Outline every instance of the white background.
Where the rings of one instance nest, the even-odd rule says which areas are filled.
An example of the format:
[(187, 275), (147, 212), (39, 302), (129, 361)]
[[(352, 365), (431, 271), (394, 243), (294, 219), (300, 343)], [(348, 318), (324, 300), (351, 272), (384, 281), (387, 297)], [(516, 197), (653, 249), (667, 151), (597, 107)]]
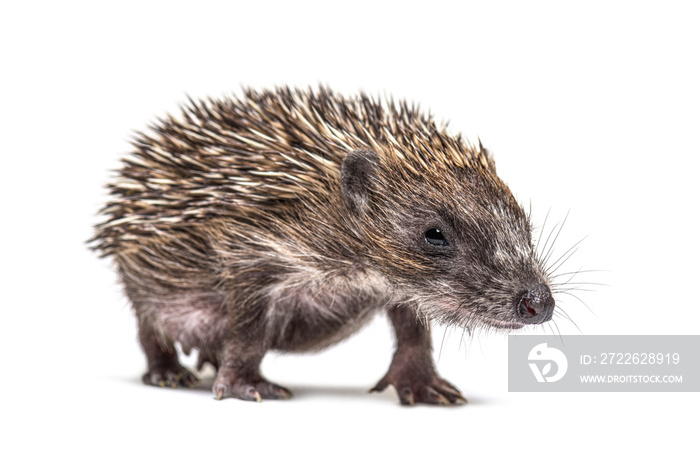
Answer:
[[(106, 194), (102, 187), (129, 148), (129, 135), (190, 97), (233, 95), (243, 87), (304, 86), (324, 83), (347, 95), (361, 90), (415, 100), (474, 141), (478, 138), (495, 153), (499, 173), (540, 224), (551, 207), (547, 230), (571, 211), (555, 249), (560, 254), (587, 235), (568, 268), (606, 270), (582, 275), (580, 281), (608, 284), (578, 295), (586, 305), (566, 296), (556, 299), (581, 330), (560, 316), (555, 323), (563, 334), (697, 334), (700, 305), (698, 290), (697, 179), (700, 145), (700, 14), (693, 2), (523, 2), (386, 3), (372, 2), (341, 3), (174, 2), (26, 2), (0, 6), (0, 212), (0, 328), (2, 348), (0, 448), (209, 448), (388, 447), (490, 448), (693, 447), (696, 434), (698, 393), (508, 394), (506, 335), (480, 332), (470, 339), (457, 330), (434, 329), (439, 372), (461, 388), (471, 403), (460, 407), (400, 407), (393, 391), (371, 395), (365, 393), (384, 373), (392, 356), (392, 335), (384, 316), (348, 342), (317, 355), (269, 355), (262, 364), (266, 376), (296, 392), (291, 402), (212, 401), (210, 373), (204, 373), (201, 387), (191, 391), (150, 388), (139, 382), (146, 363), (137, 344), (134, 320), (109, 263), (98, 259), (84, 246)], [(548, 326), (530, 332), (552, 334), (557, 330)]]

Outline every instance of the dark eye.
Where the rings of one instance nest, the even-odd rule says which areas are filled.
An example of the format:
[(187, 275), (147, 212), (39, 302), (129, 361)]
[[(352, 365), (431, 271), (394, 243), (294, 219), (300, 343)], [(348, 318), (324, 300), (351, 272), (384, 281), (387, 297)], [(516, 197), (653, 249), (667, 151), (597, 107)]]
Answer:
[(434, 246), (448, 246), (449, 244), (440, 229), (434, 228), (425, 232), (425, 238), (427, 243)]

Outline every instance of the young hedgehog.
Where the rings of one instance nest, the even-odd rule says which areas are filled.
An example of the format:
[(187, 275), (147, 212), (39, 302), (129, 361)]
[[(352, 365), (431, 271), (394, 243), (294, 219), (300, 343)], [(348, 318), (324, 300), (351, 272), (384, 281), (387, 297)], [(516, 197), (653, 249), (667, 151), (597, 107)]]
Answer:
[(449, 404), (464, 400), (458, 389), (437, 375), (431, 356), (430, 321), (459, 326), (515, 329), (549, 320), (555, 308), (547, 274), (533, 249), (529, 219), (497, 174), (491, 156), (480, 144), (478, 149), (438, 128), (431, 118), (404, 103), (380, 102), (365, 95), (346, 99), (325, 88), (306, 91), (279, 88), (272, 91), (246, 91), (243, 98), (191, 102), (178, 118), (169, 116), (135, 139), (135, 151), (127, 157), (116, 181), (110, 184), (112, 199), (101, 212), (108, 217), (96, 230), (94, 249), (114, 260), (138, 320), (139, 338), (149, 363), (144, 383), (163, 386), (191, 386), (198, 380), (179, 363), (174, 344), (178, 341), (186, 354), (194, 347), (200, 351), (199, 369), (207, 361), (218, 369), (212, 388), (217, 399), (232, 397), (248, 400), (289, 398), (290, 391), (265, 379), (258, 368), (267, 351), (295, 352), (320, 350), (353, 334), (378, 311), (385, 310), (396, 332), (397, 346), (389, 371), (372, 390), (394, 386), (402, 403)]

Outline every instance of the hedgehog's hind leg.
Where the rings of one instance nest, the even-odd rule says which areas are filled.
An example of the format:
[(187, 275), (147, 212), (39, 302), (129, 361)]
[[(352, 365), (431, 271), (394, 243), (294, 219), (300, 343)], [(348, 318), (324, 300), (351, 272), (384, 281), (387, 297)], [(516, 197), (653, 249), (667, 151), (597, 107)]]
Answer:
[(148, 366), (148, 370), (143, 376), (143, 383), (163, 387), (170, 387), (174, 388), (179, 385), (188, 387), (192, 387), (196, 384), (198, 380), (196, 376), (186, 369), (179, 362), (177, 353), (172, 341), (164, 342), (162, 338), (159, 338), (151, 323), (140, 318), (139, 323), (139, 340), (147, 358)]
[(234, 341), (229, 341), (224, 343), (218, 355), (218, 370), (213, 386), (213, 391), (217, 400), (229, 397), (252, 401), (262, 401), (262, 399), (289, 399), (292, 394), (288, 389), (270, 382), (261, 375), (259, 367), (266, 350), (259, 345)]

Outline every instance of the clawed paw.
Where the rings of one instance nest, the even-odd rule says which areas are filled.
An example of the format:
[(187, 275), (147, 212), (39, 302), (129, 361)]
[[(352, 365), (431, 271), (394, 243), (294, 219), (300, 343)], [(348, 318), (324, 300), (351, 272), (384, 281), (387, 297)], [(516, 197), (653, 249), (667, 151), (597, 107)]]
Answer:
[(152, 368), (142, 377), (143, 382), (150, 385), (175, 388), (179, 386), (182, 386), (191, 388), (195, 386), (198, 381), (197, 377), (185, 368), (178, 364), (167, 366)]
[(219, 382), (214, 382), (213, 391), (216, 399), (219, 400), (226, 398), (236, 398), (249, 401), (255, 401), (260, 402), (264, 399), (289, 399), (292, 395), (291, 391), (285, 388), (269, 382), (265, 380), (261, 380), (256, 382), (247, 382), (242, 379), (230, 384)]
[(466, 399), (462, 395), (459, 390), (448, 382), (436, 376), (433, 376), (427, 379), (396, 379), (386, 376), (369, 392), (380, 392), (390, 385), (395, 387), (402, 405), (413, 405), (417, 403), (448, 405), (459, 403), (466, 403)]

